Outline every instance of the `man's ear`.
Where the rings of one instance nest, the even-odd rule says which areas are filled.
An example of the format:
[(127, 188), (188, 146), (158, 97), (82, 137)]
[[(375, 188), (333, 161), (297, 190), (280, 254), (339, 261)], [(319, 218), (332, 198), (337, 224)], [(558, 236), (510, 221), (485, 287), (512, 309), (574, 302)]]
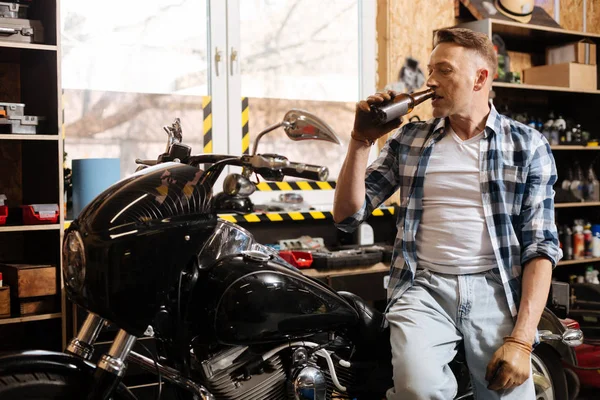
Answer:
[(474, 90), (476, 91), (480, 91), (485, 85), (489, 77), (489, 73), (488, 69), (482, 68), (476, 71), (475, 81), (474, 86)]

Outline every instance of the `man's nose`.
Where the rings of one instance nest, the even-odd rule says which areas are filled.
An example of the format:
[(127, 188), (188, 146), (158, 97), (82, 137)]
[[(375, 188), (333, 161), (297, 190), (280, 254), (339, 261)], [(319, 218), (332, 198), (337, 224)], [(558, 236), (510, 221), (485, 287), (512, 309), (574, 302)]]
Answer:
[(433, 75), (430, 75), (427, 80), (425, 85), (431, 88), (435, 88), (434, 89), (438, 87), (439, 86), (438, 82), (434, 79)]

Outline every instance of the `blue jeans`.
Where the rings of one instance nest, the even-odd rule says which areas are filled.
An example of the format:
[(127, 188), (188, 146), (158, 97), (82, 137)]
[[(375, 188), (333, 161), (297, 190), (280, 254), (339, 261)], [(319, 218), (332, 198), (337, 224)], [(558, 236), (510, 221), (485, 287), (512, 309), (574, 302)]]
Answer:
[(455, 358), (460, 340), (464, 341), (465, 354), (470, 373), (476, 400), (533, 400), (535, 396), (533, 381), (531, 377), (522, 385), (508, 390), (492, 391), (487, 389), (488, 383), (485, 379), (486, 368), (494, 353), (503, 343), (503, 337), (511, 334), (515, 324), (507, 305), (499, 274), (493, 270), (479, 274), (459, 275), (438, 274), (424, 269), (418, 269), (413, 284), (389, 310), (386, 316), (390, 325), (394, 386), (387, 393), (387, 400), (412, 400), (453, 399), (457, 393), (457, 382), (448, 364)]

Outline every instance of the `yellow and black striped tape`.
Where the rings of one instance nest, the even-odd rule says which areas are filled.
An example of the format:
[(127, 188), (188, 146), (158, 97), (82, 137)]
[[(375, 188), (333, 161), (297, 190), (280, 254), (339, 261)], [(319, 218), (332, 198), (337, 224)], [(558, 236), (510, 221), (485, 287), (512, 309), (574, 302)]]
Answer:
[(249, 102), (247, 97), (243, 97), (242, 100), (242, 154), (249, 154), (250, 141), (249, 128)]
[(203, 153), (213, 153), (212, 125), (212, 107), (211, 96), (204, 96), (202, 101), (203, 113)]
[[(218, 214), (219, 217), (230, 222), (237, 223), (279, 222), (293, 221), (316, 220), (332, 220), (333, 216), (331, 212), (311, 211), (307, 212), (278, 212), (259, 214), (248, 214), (244, 215), (234, 214)], [(385, 208), (378, 208), (373, 211), (372, 215), (377, 217), (394, 215), (394, 207), (387, 207)]]
[(334, 190), (336, 187), (336, 181), (284, 181), (282, 182), (262, 182), (256, 185), (257, 191), (280, 191), (303, 190), (307, 191), (324, 190)]

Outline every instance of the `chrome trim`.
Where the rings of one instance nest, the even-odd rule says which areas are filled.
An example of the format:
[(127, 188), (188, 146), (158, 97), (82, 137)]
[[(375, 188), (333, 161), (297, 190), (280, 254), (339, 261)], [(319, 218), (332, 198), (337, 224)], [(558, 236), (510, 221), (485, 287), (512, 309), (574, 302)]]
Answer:
[(94, 345), (100, 332), (104, 324), (105, 320), (97, 315), (89, 312), (81, 327), (76, 337), (72, 339), (66, 349), (66, 352), (76, 355), (86, 360), (90, 360), (93, 354), (94, 349)]
[(321, 370), (312, 366), (308, 366), (301, 369), (296, 376), (293, 382), (294, 394), (295, 400), (326, 400), (327, 396), (327, 382), (325, 377)]
[(107, 354), (104, 354), (99, 361), (97, 365), (98, 368), (120, 377), (125, 374), (126, 367), (126, 363), (122, 360), (111, 356)]
[(114, 340), (112, 345), (107, 353), (103, 355), (98, 363), (98, 368), (102, 369), (110, 373), (120, 376), (124, 376), (127, 367), (126, 360), (132, 348), (136, 341), (136, 337), (123, 330), (120, 330)]
[(183, 376), (177, 371), (171, 368), (157, 364), (151, 359), (133, 351), (129, 353), (128, 360), (136, 364), (144, 370), (155, 374), (158, 368), (163, 378), (169, 382), (174, 384), (200, 397), (200, 400), (214, 400), (214, 396), (205, 388), (201, 385)]

